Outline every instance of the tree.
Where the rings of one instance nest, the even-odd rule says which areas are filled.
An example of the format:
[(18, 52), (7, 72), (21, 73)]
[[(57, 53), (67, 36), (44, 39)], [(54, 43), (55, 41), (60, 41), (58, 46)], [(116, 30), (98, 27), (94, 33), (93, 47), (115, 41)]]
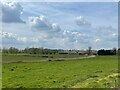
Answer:
[(18, 53), (19, 50), (18, 49), (14, 47), (10, 47), (9, 49), (9, 53), (15, 53), (13, 54)]
[(120, 48), (119, 47), (117, 52), (119, 57), (120, 55)]
[(5, 48), (3, 48), (2, 51), (2, 53), (9, 53), (9, 50)]
[(92, 53), (92, 47), (90, 45), (88, 48), (88, 55), (91, 55)]
[(113, 49), (112, 51), (115, 56), (117, 53), (117, 48), (113, 48)]

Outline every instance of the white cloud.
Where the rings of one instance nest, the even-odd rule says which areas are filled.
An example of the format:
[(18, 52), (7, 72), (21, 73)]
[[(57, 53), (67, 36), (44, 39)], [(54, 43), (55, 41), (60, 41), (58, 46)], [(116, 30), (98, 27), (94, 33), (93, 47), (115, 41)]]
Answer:
[(95, 39), (95, 42), (100, 42), (102, 40), (100, 39)]
[(32, 28), (35, 28), (41, 31), (46, 31), (51, 29), (52, 28), (50, 23), (48, 22), (47, 18), (43, 16), (38, 16), (40, 17), (29, 17), (28, 19), (29, 21), (28, 22)]
[(1, 34), (3, 38), (16, 38), (16, 34), (6, 32), (2, 32)]
[(42, 31), (49, 32), (60, 31), (61, 29), (59, 25), (55, 23), (51, 23), (45, 16), (41, 16), (37, 17), (29, 17), (28, 20), (28, 24), (30, 25), (31, 29), (34, 29), (38, 31)]
[(117, 33), (113, 33), (112, 36), (116, 36), (115, 37), (119, 35)]
[(111, 26), (97, 26), (96, 28), (92, 28), (92, 29), (94, 33), (92, 37), (93, 37), (94, 41), (93, 43), (95, 44), (93, 46), (97, 48), (97, 49), (104, 48), (108, 49), (109, 48), (117, 47), (118, 45), (118, 34), (116, 33), (118, 33), (117, 29), (116, 29)]
[[(41, 44), (43, 41), (44, 43), (46, 39), (44, 39), (44, 37), (37, 36), (35, 37), (36, 36), (30, 37), (19, 36), (18, 34), (17, 34), (6, 32), (2, 32), (1, 34), (0, 32), (0, 37), (1, 37), (3, 42), (3, 46), (11, 47), (12, 46), (16, 47), (19, 46), (19, 49), (21, 46), (24, 47), (25, 48), (27, 46), (31, 46)], [(18, 45), (22, 45), (20, 46)]]
[(13, 43), (22, 42), (26, 42), (27, 40), (27, 38), (25, 37), (18, 37), (18, 35), (13, 33), (5, 32), (3, 32), (1, 33), (3, 42), (7, 42), (6, 41)]
[(89, 22), (85, 20), (85, 18), (81, 16), (79, 16), (75, 18), (75, 21), (78, 26), (91, 26), (91, 22), (90, 24)]
[(2, 21), (6, 23), (26, 23), (21, 19), (20, 15), (22, 14), (23, 10), (22, 6), (20, 4), (16, 2), (3, 2), (1, 3), (2, 7)]
[(55, 23), (53, 23), (52, 26), (52, 30), (55, 31), (60, 31), (61, 29), (59, 25)]
[(118, 36), (117, 33), (118, 33), (117, 29), (112, 28), (114, 27), (108, 26), (99, 26), (101, 27), (94, 28), (95, 36), (100, 37), (98, 38), (102, 38), (102, 40), (110, 41), (114, 41), (115, 40), (116, 41)]
[(25, 37), (19, 37), (18, 36), (17, 41), (23, 42), (27, 42), (29, 40)]

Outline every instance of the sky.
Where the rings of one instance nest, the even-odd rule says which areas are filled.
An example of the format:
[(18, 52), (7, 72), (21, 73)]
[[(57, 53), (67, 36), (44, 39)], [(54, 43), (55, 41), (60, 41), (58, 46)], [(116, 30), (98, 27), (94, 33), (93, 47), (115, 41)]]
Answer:
[(0, 16), (1, 18), (0, 22), (2, 25), (2, 30), (0, 34), (0, 37), (2, 37), (2, 44), (4, 48), (15, 47), (20, 48), (20, 49), (28, 47), (42, 47), (54, 49), (86, 49), (90, 46), (94, 49), (108, 49), (116, 47), (118, 47), (118, 3), (116, 2), (2, 2), (0, 3), (2, 7), (2, 8)]

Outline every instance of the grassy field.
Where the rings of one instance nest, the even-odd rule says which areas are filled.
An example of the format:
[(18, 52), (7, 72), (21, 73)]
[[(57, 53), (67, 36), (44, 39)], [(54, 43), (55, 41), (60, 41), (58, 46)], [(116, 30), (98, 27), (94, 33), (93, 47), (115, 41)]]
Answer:
[[(117, 56), (98, 56), (94, 58), (89, 58), (78, 60), (74, 60), (47, 62), (40, 62), (38, 63), (34, 62), (30, 62), (22, 63), (24, 62), (16, 63), (3, 63), (3, 72), (2, 70), (3, 78), (3, 84), (2, 82), (3, 88), (112, 88), (117, 87), (118, 81), (117, 83), (118, 77), (118, 60)], [(8, 55), (4, 56), (3, 57), (3, 62), (14, 61), (19, 59), (22, 60), (22, 59), (29, 60), (36, 60), (34, 59), (42, 60), (43, 58), (42, 59), (37, 56), (33, 57), (28, 57), (22, 56), (24, 55), (18, 56), (14, 55), (14, 57), (9, 55), (7, 56)], [(52, 56), (54, 57), (52, 58), (59, 57), (57, 56)], [(66, 59), (67, 57), (68, 56), (64, 56)], [(62, 57), (63, 56), (59, 56), (60, 57)]]
[(35, 62), (44, 61), (51, 59), (57, 59), (60, 58), (58, 59), (62, 58), (66, 58), (64, 59), (71, 58), (78, 58), (83, 56), (81, 55), (71, 55), (57, 54), (50, 54), (52, 55), (48, 54), (49, 55), (45, 54), (47, 55), (38, 54), (34, 55), (36, 54), (3, 54), (2, 57), (3, 62), (2, 60), (3, 63), (9, 63), (18, 62), (22, 61), (20, 62), (24, 61), (28, 62), (26, 61), (31, 62), (29, 61), (33, 62), (31, 61)]

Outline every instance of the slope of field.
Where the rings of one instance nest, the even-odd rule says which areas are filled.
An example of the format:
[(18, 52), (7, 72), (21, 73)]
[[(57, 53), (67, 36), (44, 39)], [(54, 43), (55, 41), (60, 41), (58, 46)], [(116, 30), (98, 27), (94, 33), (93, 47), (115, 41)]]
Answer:
[[(23, 63), (4, 63), (3, 66), (3, 88), (80, 88), (93, 88), (91, 87), (98, 88), (106, 88), (117, 87), (115, 82), (118, 78), (117, 79), (118, 73), (117, 75), (118, 69), (118, 61), (117, 56), (96, 56), (98, 57), (78, 60), (72, 60), (53, 62), (43, 62), (35, 63), (31, 62)], [(111, 77), (108, 76), (112, 75), (111, 76)], [(107, 77), (107, 79), (104, 78)]]

